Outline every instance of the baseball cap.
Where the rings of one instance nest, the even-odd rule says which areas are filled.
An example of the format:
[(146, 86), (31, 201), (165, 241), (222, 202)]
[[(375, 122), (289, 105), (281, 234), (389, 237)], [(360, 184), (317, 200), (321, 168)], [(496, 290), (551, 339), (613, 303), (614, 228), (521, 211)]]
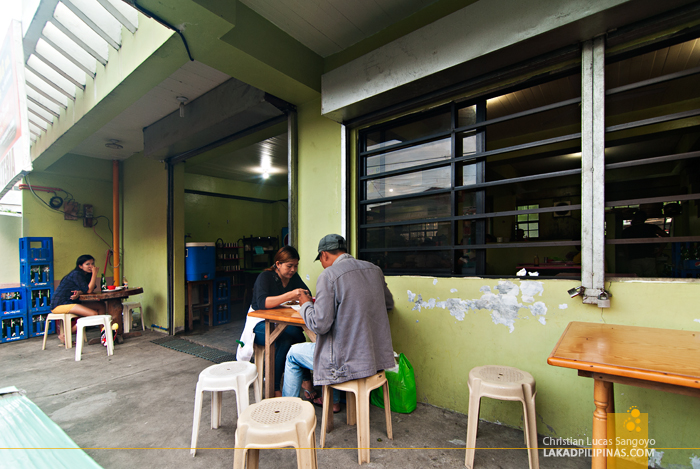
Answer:
[(336, 234), (328, 234), (322, 238), (319, 242), (318, 249), (318, 254), (315, 261), (319, 260), (322, 251), (333, 251), (339, 249), (346, 250), (346, 242), (344, 238), (340, 235)]

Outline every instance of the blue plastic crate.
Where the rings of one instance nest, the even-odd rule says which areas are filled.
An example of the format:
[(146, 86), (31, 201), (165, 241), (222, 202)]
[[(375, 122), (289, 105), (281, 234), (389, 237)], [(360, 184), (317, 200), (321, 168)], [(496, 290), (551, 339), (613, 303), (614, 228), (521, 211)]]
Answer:
[(214, 306), (214, 313), (213, 318), (214, 326), (227, 323), (230, 321), (230, 311), (229, 304), (227, 301), (226, 303), (216, 304)]
[(11, 342), (28, 338), (28, 330), (26, 326), (26, 321), (27, 317), (26, 314), (19, 314), (0, 317), (0, 343)]
[(230, 296), (231, 284), (231, 277), (217, 277), (214, 281), (213, 289), (214, 293), (214, 298), (215, 302), (221, 302), (223, 301), (228, 302)]
[(47, 286), (54, 286), (53, 264), (50, 262), (41, 261), (37, 262), (20, 262), (20, 279), (22, 286), (28, 287)]
[(22, 314), (26, 314), (28, 305), (27, 300), (28, 297), (26, 288), (22, 287), (17, 287), (15, 288), (10, 288), (0, 289), (0, 316)]
[[(46, 323), (46, 317), (49, 312), (41, 312), (43, 313), (31, 314), (27, 314), (27, 324), (29, 331), (29, 337), (43, 336)], [(49, 328), (48, 333), (53, 335), (56, 331), (56, 321), (50, 321), (49, 324)]]
[(32, 314), (51, 310), (50, 304), (54, 293), (54, 288), (46, 286), (48, 287), (30, 287), (26, 288), (27, 293), (26, 297), (27, 301), (27, 311)]
[(50, 237), (25, 237), (19, 239), (20, 262), (48, 262), (53, 263), (53, 239)]

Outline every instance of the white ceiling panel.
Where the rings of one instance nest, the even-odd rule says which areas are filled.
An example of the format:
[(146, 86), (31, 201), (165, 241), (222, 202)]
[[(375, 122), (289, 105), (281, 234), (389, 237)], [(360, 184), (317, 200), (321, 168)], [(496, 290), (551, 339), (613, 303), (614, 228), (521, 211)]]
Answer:
[(38, 40), (34, 53), (60, 74), (70, 80), (79, 84), (84, 87), (86, 83), (86, 73), (52, 46), (42, 39)]
[(75, 64), (81, 67), (85, 72), (90, 73), (94, 78), (96, 71), (96, 60), (88, 53), (60, 30), (52, 23), (48, 21), (42, 33), (43, 37), (64, 54), (71, 58)]
[(53, 123), (54, 116), (34, 103), (28, 100), (27, 106), (29, 111), (36, 115), (40, 119), (45, 122), (51, 124)]
[(117, 20), (96, 0), (62, 0), (63, 3), (87, 25), (98, 34), (115, 49), (119, 49), (121, 45), (121, 23)]
[(65, 109), (67, 107), (68, 99), (67, 97), (50, 86), (47, 82), (40, 78), (30, 70), (25, 69), (25, 80), (27, 84), (45, 97), (50, 99), (61, 106)]
[(42, 95), (37, 91), (30, 86), (26, 86), (25, 89), (28, 98), (33, 100), (37, 102), (42, 106), (43, 106), (56, 114), (60, 114), (61, 109), (62, 109), (59, 105), (47, 98)]
[(119, 0), (98, 0), (101, 5), (113, 16), (132, 33), (135, 33), (138, 27), (138, 12), (133, 8), (127, 5), (126, 2)]
[(108, 57), (108, 43), (62, 3), (59, 2), (54, 12), (54, 25), (58, 28), (102, 63), (106, 64)]
[(27, 62), (27, 66), (32, 68), (41, 78), (48, 80), (52, 84), (56, 86), (74, 98), (76, 85), (61, 75), (40, 59), (32, 54)]

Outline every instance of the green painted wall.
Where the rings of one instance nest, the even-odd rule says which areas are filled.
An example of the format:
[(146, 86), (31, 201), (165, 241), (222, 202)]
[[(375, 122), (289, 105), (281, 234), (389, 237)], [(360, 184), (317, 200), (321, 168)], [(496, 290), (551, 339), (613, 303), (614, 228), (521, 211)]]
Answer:
[(138, 153), (123, 162), (121, 175), (123, 188), (123, 242), (122, 275), (127, 278), (130, 287), (143, 287), (144, 291), (141, 297), (147, 328), (153, 324), (167, 329), (167, 211), (167, 171), (164, 164), (144, 157)]
[[(236, 242), (239, 238), (251, 236), (275, 236), (280, 237), (281, 229), (287, 226), (287, 202), (265, 203), (193, 194), (184, 194), (185, 233), (191, 236), (187, 238), (187, 242), (214, 242), (220, 237), (226, 242)], [(249, 183), (193, 174), (185, 174), (185, 189), (260, 199), (273, 201), (286, 200), (288, 187)]]
[(14, 215), (6, 215), (0, 214), (0, 251), (2, 254), (2, 268), (0, 268), (0, 284), (20, 283), (19, 270), (19, 245), (18, 240), (21, 236), (22, 222), (22, 218)]
[[(513, 366), (530, 372), (537, 381), (537, 420), (539, 434), (575, 439), (590, 439), (593, 413), (593, 379), (577, 377), (577, 371), (547, 365), (546, 360), (569, 321), (601, 322), (626, 325), (700, 331), (700, 314), (694, 306), (700, 293), (697, 282), (613, 282), (608, 286), (613, 295), (611, 309), (582, 304), (580, 298), (570, 299), (567, 290), (581, 283), (567, 280), (542, 280), (542, 294), (534, 296), (534, 303), (524, 302), (521, 293), (516, 298), (523, 305), (511, 331), (506, 325), (494, 323), (492, 310), (470, 309), (462, 319), (451, 314), (449, 308), (416, 306), (418, 300), (409, 301), (409, 291), (421, 295), (423, 302), (457, 299), (466, 301), (483, 299), (489, 292), (502, 297), (496, 289), (500, 280), (443, 278), (419, 277), (391, 277), (387, 279), (397, 305), (390, 315), (394, 349), (407, 355), (415, 369), (419, 401), (465, 413), (468, 409), (468, 374), (471, 368), (488, 364)], [(633, 405), (649, 415), (649, 437), (656, 440), (655, 447), (664, 452), (663, 467), (674, 464), (688, 465), (694, 450), (668, 450), (663, 448), (700, 448), (700, 434), (697, 423), (700, 419), (700, 401), (694, 398), (634, 387), (615, 385), (616, 412), (625, 412)], [(480, 418), (523, 429), (521, 403), (483, 399)], [(547, 308), (545, 316), (536, 316), (526, 307), (541, 301)], [(505, 280), (519, 287), (523, 284), (518, 280)], [(538, 317), (544, 318), (546, 325), (539, 322)]]
[(322, 269), (320, 262), (314, 262), (317, 252), (318, 241), (325, 235), (331, 233), (341, 233), (342, 222), (341, 215), (341, 174), (343, 170), (340, 159), (341, 151), (341, 126), (335, 122), (320, 116), (320, 98), (298, 107), (298, 174), (298, 242), (294, 244), (299, 250), (301, 258), (298, 273), (314, 292), (316, 280)]
[[(64, 220), (64, 214), (51, 209), (38, 200), (30, 191), (23, 191), (23, 201), (22, 236), (37, 237), (53, 237), (54, 253), (54, 278), (57, 283), (74, 267), (77, 257), (83, 254), (90, 254), (95, 257), (97, 265), (106, 278), (112, 277), (112, 267), (108, 266), (107, 272), (103, 272), (107, 250), (112, 244), (112, 235), (108, 225), (112, 226), (112, 184), (111, 161), (68, 154), (52, 165), (44, 171), (33, 171), (28, 178), (31, 185), (59, 188), (69, 191), (79, 204), (92, 204), (95, 217), (102, 216), (107, 218), (98, 218), (95, 228), (84, 228), (82, 220)], [(54, 194), (43, 192), (36, 192), (47, 203)], [(59, 192), (58, 195), (66, 199), (66, 194)]]

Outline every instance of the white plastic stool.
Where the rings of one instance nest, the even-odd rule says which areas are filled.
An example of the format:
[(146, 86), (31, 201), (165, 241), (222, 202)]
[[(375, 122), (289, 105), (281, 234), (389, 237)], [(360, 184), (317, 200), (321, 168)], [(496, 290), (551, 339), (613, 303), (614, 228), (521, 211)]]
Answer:
[(126, 333), (130, 332), (131, 327), (132, 323), (132, 310), (139, 308), (140, 316), (141, 320), (142, 330), (145, 331), (145, 322), (143, 313), (143, 309), (140, 302), (122, 302), (123, 312), (123, 320), (124, 332)]
[(260, 390), (257, 379), (258, 376), (256, 366), (249, 362), (232, 361), (210, 366), (200, 373), (196, 388), (191, 446), (191, 455), (195, 456), (201, 412), (203, 391), (212, 391), (211, 408), (211, 429), (217, 429), (221, 420), (222, 398), (221, 392), (233, 390), (236, 394), (237, 413), (238, 417), (249, 405), (248, 392), (251, 382), (254, 386), (254, 395), (256, 402), (260, 402), (261, 398)]
[(469, 469), (473, 468), (477, 432), (478, 428), (480, 401), (481, 397), (487, 397), (502, 400), (519, 401), (523, 404), (525, 428), (524, 430), (525, 442), (528, 448), (529, 464), (530, 469), (539, 469), (537, 430), (536, 421), (535, 404), (536, 388), (534, 378), (528, 373), (513, 367), (503, 366), (480, 366), (472, 369), (469, 374), (468, 385), (470, 393), (469, 402), (465, 465)]
[(114, 350), (113, 337), (111, 327), (111, 315), (95, 315), (93, 316), (80, 317), (77, 322), (76, 341), (75, 361), (81, 361), (81, 356), (83, 344), (84, 332), (84, 328), (88, 326), (102, 325), (104, 327), (107, 346), (107, 355), (109, 356), (113, 355)]
[(280, 397), (265, 400), (257, 404), (252, 404), (239, 416), (235, 436), (234, 469), (258, 469), (259, 449), (294, 447), (296, 451), (298, 469), (317, 469), (317, 460), (315, 440), (316, 417), (314, 408), (312, 404), (295, 397)]
[(254, 363), (257, 369), (258, 375), (258, 383), (259, 389), (263, 389), (264, 368), (263, 363), (264, 365), (264, 346), (260, 345), (254, 343)]
[(391, 419), (390, 401), (388, 384), (384, 371), (369, 377), (323, 387), (323, 406), (320, 445), (322, 449), (325, 444), (325, 434), (333, 430), (333, 416), (331, 400), (332, 393), (330, 388), (353, 393), (355, 398), (347, 399), (346, 415), (347, 425), (357, 424), (358, 446), (358, 463), (370, 462), (370, 427), (369, 423), (370, 401), (370, 394), (372, 390), (383, 386), (384, 401), (387, 435), (389, 439), (393, 439), (393, 435)]
[(42, 347), (42, 350), (45, 350), (46, 343), (49, 327), (49, 321), (63, 321), (62, 325), (62, 329), (64, 332), (64, 344), (66, 349), (72, 348), (72, 334), (71, 319), (79, 316), (75, 314), (67, 313), (49, 313), (46, 318), (44, 335)]

